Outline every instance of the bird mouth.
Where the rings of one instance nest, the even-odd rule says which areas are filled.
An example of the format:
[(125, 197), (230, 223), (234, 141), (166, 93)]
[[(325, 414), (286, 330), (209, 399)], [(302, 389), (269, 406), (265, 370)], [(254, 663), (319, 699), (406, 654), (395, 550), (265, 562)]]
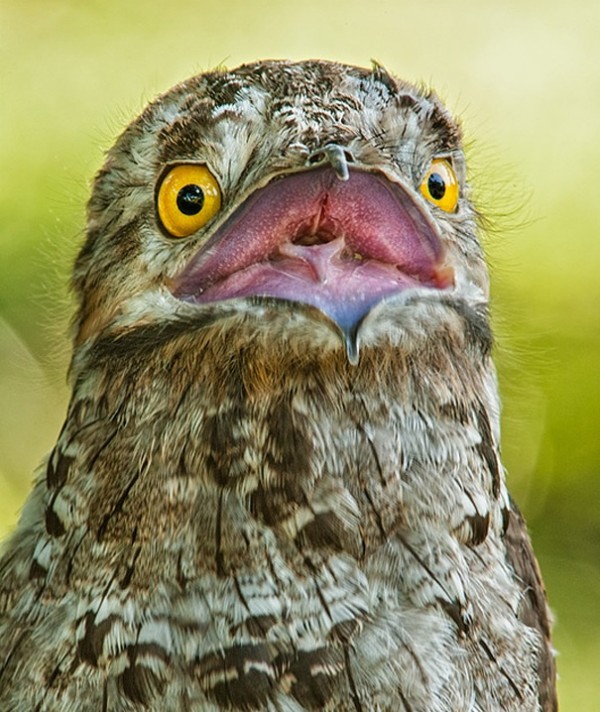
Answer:
[(174, 282), (173, 293), (178, 299), (198, 304), (205, 304), (240, 298), (261, 297), (280, 299), (315, 306), (347, 332), (356, 329), (362, 320), (377, 303), (410, 289), (421, 287), (440, 290), (453, 286), (454, 272), (444, 262), (444, 251), (439, 234), (431, 219), (415, 200), (410, 189), (377, 173), (352, 168), (344, 176), (329, 165), (277, 178), (253, 193), (224, 223), (197, 253)]

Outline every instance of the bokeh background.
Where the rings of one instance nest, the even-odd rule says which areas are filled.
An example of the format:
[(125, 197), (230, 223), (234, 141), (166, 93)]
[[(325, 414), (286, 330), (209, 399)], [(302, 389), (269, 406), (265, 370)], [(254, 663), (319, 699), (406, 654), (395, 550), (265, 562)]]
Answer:
[(469, 148), (472, 180), (478, 184), (478, 202), (492, 220), (485, 242), (491, 263), (498, 363), (504, 400), (503, 448), (511, 489), (526, 513), (556, 616), (555, 644), (559, 651), (561, 709), (600, 710), (600, 108), (600, 3), (587, 0), (509, 0), (502, 2), (371, 0), (171, 0), (161, 3), (115, 0), (2, 0), (0, 7), (0, 537), (13, 527), (35, 468), (58, 435), (68, 395), (64, 376), (69, 357), (68, 323), (71, 306), (67, 286), (70, 263), (81, 240), (89, 183), (114, 137), (156, 94), (190, 75), (223, 63), (229, 66), (259, 58), (329, 58), (364, 65), (374, 58), (405, 78), (432, 84), (454, 112), (462, 116)]

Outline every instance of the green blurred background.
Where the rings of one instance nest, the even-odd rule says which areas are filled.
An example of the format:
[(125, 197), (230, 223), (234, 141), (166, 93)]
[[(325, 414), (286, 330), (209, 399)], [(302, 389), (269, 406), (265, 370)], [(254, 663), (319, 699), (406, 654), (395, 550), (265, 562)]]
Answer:
[(160, 3), (114, 0), (1, 0), (0, 19), (0, 537), (13, 528), (35, 467), (57, 437), (67, 398), (64, 375), (69, 356), (68, 321), (72, 305), (66, 287), (70, 264), (81, 238), (90, 179), (114, 137), (151, 97), (190, 75), (223, 63), (229, 66), (263, 57), (328, 58), (364, 65), (373, 57), (404, 78), (430, 83), (464, 123), (480, 206), (491, 216), (493, 228), (484, 240), (491, 262), (498, 363), (504, 400), (504, 453), (511, 489), (527, 515), (556, 617), (555, 642), (559, 656), (561, 709), (600, 710), (600, 279), (600, 181), (600, 3), (588, 0), (515, 0), (503, 3), (381, 0), (298, 0), (294, 2), (176, 0)]

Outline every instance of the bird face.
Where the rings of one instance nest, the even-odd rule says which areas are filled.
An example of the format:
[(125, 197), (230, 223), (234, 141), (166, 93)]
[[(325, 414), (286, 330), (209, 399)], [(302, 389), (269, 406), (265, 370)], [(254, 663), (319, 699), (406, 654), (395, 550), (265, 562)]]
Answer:
[(476, 233), (475, 213), (469, 201), (459, 129), (435, 97), (395, 80), (377, 66), (371, 71), (324, 62), (263, 62), (231, 71), (201, 75), (177, 86), (148, 108), (120, 138), (98, 176), (89, 207), (88, 239), (76, 263), (75, 286), (81, 300), (76, 343), (80, 346), (101, 338), (121, 338), (141, 327), (203, 322), (255, 334), (285, 330), (286, 337), (338, 349), (344, 345), (351, 363), (358, 360), (358, 346), (405, 338), (409, 313), (420, 308), (421, 331), (451, 304), (474, 310), (487, 302), (487, 275)]

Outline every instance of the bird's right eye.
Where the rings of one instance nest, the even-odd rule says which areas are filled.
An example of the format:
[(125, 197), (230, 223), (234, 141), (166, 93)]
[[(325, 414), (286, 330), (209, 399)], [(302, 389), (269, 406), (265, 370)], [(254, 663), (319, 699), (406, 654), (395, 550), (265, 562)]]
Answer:
[(457, 177), (450, 161), (445, 158), (436, 158), (432, 162), (420, 185), (420, 192), (428, 201), (445, 211), (451, 213), (456, 211), (459, 199), (459, 186)]
[(180, 164), (171, 168), (163, 177), (158, 188), (157, 197), (157, 211), (161, 225), (169, 236), (179, 238), (187, 237), (197, 231), (209, 221), (219, 212), (221, 205), (221, 191), (216, 178), (205, 165), (195, 164)]

